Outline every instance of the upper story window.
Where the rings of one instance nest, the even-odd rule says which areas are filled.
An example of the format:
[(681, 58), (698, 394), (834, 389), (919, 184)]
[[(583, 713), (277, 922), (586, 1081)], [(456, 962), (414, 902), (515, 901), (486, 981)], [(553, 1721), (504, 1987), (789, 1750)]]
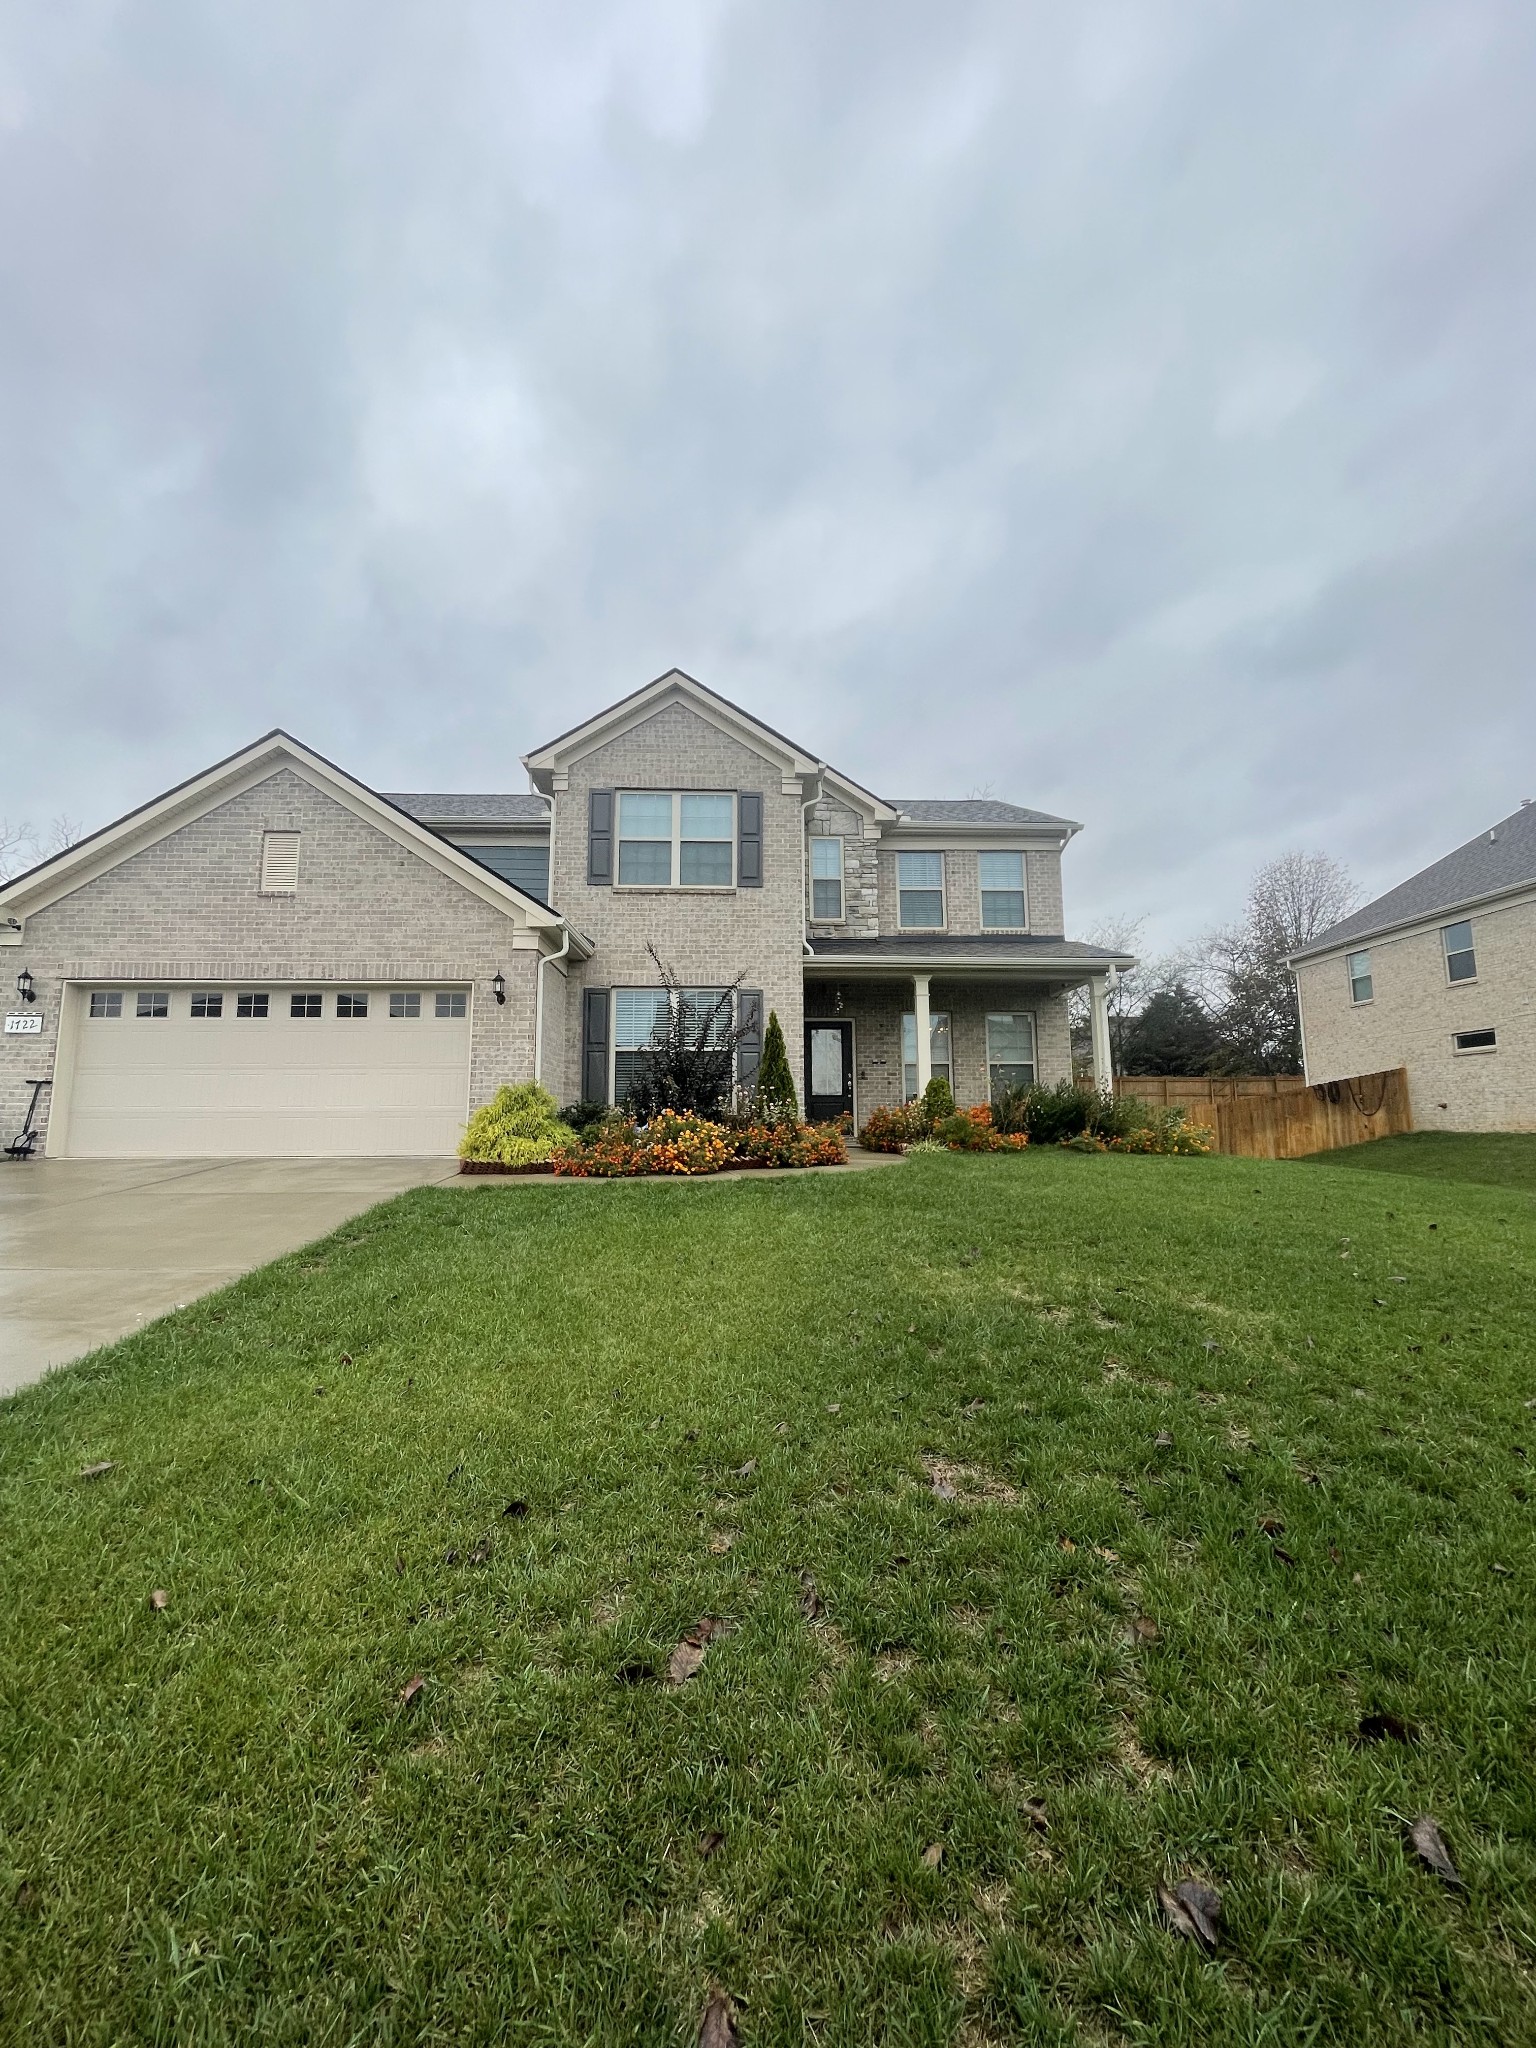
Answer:
[(942, 927), (945, 922), (944, 857), (941, 852), (897, 852), (898, 920), (901, 927), (928, 928)]
[(1371, 1002), (1373, 998), (1373, 984), (1369, 950), (1362, 950), (1347, 955), (1347, 969), (1352, 1003), (1359, 1005)]
[(810, 842), (810, 865), (812, 898), (811, 911), (813, 919), (819, 921), (840, 921), (844, 915), (843, 888), (843, 842), (841, 837), (813, 837)]
[(1442, 937), (1448, 981), (1456, 983), (1474, 980), (1478, 976), (1471, 921), (1462, 920), (1442, 928)]
[(1026, 924), (1024, 857), (1023, 852), (997, 852), (985, 851), (978, 854), (981, 914), (981, 924), (984, 929), (1023, 929)]
[(662, 792), (620, 792), (618, 799), (618, 884), (653, 887), (730, 887), (734, 880), (734, 851), (736, 835), (736, 798), (732, 793)]

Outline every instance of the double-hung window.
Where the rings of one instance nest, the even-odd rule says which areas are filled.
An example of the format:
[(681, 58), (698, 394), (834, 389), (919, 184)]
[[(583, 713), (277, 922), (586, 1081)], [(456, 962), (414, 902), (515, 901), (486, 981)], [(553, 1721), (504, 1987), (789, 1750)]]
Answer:
[(1023, 929), (1026, 924), (1026, 908), (1023, 852), (984, 852), (978, 854), (981, 918), (982, 929)]
[(810, 842), (810, 864), (812, 897), (811, 912), (814, 921), (841, 921), (844, 915), (843, 900), (843, 842), (841, 837), (813, 837)]
[(1373, 1001), (1373, 983), (1369, 950), (1361, 950), (1347, 955), (1347, 966), (1351, 1001), (1355, 1006)]
[(989, 1013), (985, 1019), (990, 1097), (994, 1100), (1006, 1090), (1033, 1086), (1036, 1077), (1033, 1015), (1026, 1013)]
[(1441, 928), (1448, 980), (1452, 983), (1471, 981), (1478, 976), (1471, 921), (1463, 920)]
[[(930, 1017), (930, 1061), (931, 1077), (940, 1078), (952, 1084), (950, 1020), (948, 1013), (931, 1012)], [(911, 1100), (918, 1092), (916, 1013), (906, 1013), (902, 1019), (903, 1090), (905, 1100)]]
[(618, 794), (618, 883), (625, 886), (672, 887), (730, 887), (734, 881), (735, 797), (729, 793), (628, 791)]
[[(613, 998), (613, 1036), (614, 1042), (613, 1101), (622, 1105), (655, 1037), (665, 1030), (670, 1020), (669, 1000), (666, 989), (617, 989)], [(696, 1044), (702, 1035), (706, 1046), (720, 1046), (728, 1037), (732, 1023), (731, 1006), (726, 989), (716, 988), (686, 988), (679, 991), (680, 1010), (690, 1042)]]
[(904, 852), (897, 853), (899, 922), (901, 927), (922, 928), (939, 928), (945, 924), (944, 859), (942, 852)]

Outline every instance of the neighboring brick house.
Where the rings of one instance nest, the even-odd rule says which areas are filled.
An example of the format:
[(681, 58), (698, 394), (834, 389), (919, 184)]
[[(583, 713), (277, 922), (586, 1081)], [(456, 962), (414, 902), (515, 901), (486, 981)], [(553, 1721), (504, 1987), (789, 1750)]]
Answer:
[(1314, 1084), (1401, 1066), (1407, 1071), (1413, 1122), (1422, 1129), (1536, 1130), (1536, 806), (1527, 805), (1325, 932), (1289, 961), (1297, 981), (1307, 1079)]
[(1067, 990), (1092, 987), (1098, 1069), (1108, 1078), (1105, 978), (1129, 961), (1063, 937), (1059, 857), (1076, 824), (991, 800), (886, 802), (676, 670), (524, 758), (531, 794), (381, 795), (278, 732), (0, 888), (0, 938), (15, 989), (0, 1047), (0, 1134), (16, 1132), (39, 1080), (37, 1123), (53, 1156), (188, 1156), (451, 1151), (468, 1113), (505, 1082), (537, 1077), (559, 1098), (620, 1099), (664, 1001), (648, 946), (693, 990), (740, 986), (740, 1081), (750, 1083), (767, 1013), (778, 1012), (805, 1107), (824, 1116), (898, 1102), (944, 1071), (962, 1102), (983, 1101), (1004, 1081), (1069, 1075)]

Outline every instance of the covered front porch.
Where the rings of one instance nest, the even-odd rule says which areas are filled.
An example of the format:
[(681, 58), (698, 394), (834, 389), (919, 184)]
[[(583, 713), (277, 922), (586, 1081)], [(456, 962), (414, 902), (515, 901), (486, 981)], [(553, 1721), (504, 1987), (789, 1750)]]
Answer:
[(850, 1113), (859, 1126), (877, 1106), (893, 1108), (922, 1093), (935, 1073), (947, 1080), (960, 1107), (989, 1102), (1005, 1087), (1070, 1080), (1072, 1072), (1068, 995), (1075, 986), (1089, 987), (1096, 1085), (1108, 1087), (1111, 1077), (1107, 997), (1110, 976), (1130, 960), (1071, 942), (980, 938), (965, 941), (821, 940), (805, 962), (805, 1110), (813, 1120)]

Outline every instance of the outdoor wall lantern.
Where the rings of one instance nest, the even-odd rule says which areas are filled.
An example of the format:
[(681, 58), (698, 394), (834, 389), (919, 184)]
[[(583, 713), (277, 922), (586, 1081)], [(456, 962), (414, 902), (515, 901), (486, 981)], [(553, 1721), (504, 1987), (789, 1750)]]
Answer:
[(33, 978), (29, 970), (23, 969), (16, 979), (16, 990), (22, 1001), (30, 1003), (36, 1001), (36, 991)]
[(499, 970), (493, 978), (492, 983), (493, 994), (498, 1005), (504, 1005), (506, 998), (506, 983), (503, 975)]

